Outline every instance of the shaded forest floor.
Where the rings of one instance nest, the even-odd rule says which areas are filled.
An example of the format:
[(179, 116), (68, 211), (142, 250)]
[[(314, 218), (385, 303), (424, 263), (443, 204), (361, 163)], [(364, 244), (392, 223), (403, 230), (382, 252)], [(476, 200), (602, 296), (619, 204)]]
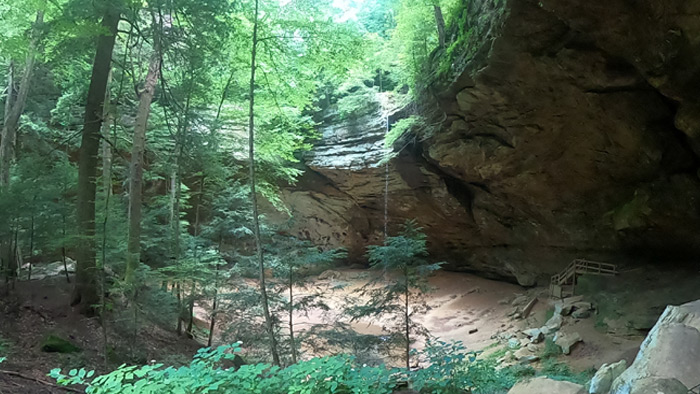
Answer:
[[(8, 359), (0, 365), (0, 370), (17, 372), (36, 381), (16, 376), (0, 373), (0, 394), (17, 393), (27, 394), (40, 393), (66, 393), (64, 389), (44, 384), (37, 381), (52, 382), (46, 375), (52, 369), (59, 367), (64, 370), (83, 367), (105, 372), (105, 357), (102, 327), (98, 318), (85, 318), (69, 306), (71, 286), (62, 275), (38, 280), (18, 282), (15, 290), (8, 296), (0, 297), (0, 351)], [(127, 353), (136, 346), (141, 358), (162, 360), (179, 355), (183, 358), (190, 358), (202, 346), (195, 341), (187, 339), (153, 325), (148, 325), (139, 331), (139, 341), (135, 344), (114, 330), (108, 329), (110, 368), (128, 360), (119, 360), (119, 353)], [(71, 342), (83, 350), (79, 352), (68, 354), (41, 352), (41, 342), (49, 335), (55, 335)]]

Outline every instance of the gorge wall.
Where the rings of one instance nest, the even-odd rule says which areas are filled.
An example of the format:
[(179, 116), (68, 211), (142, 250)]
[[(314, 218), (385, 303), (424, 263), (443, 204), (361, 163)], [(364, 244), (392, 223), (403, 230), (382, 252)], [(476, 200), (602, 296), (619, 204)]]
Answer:
[[(636, 262), (642, 259), (670, 261), (689, 258), (700, 251), (700, 180), (698, 176), (700, 145), (700, 0), (471, 0), (465, 3), (471, 38), (454, 61), (455, 74), (448, 84), (435, 84), (432, 89), (444, 118), (440, 130), (403, 148), (389, 164), (389, 232), (394, 235), (405, 220), (415, 218), (425, 230), (433, 259), (447, 261), (451, 269), (475, 271), (532, 285), (536, 279), (560, 270), (576, 256), (613, 262)], [(353, 261), (362, 261), (366, 245), (380, 243), (383, 237), (385, 168), (382, 163), (385, 122), (381, 111), (348, 122), (329, 117), (320, 130), (324, 136), (307, 159), (308, 171), (296, 185), (285, 189), (284, 199), (297, 218), (297, 235), (327, 246), (346, 246)]]

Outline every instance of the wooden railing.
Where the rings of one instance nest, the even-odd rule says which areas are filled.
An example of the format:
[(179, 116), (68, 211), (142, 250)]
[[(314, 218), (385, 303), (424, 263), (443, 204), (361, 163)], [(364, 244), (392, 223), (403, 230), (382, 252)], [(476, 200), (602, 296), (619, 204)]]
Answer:
[(559, 274), (552, 276), (550, 284), (550, 293), (553, 297), (562, 298), (565, 296), (573, 295), (578, 275), (585, 275), (613, 276), (618, 274), (617, 266), (613, 264), (598, 262), (582, 259), (575, 259)]

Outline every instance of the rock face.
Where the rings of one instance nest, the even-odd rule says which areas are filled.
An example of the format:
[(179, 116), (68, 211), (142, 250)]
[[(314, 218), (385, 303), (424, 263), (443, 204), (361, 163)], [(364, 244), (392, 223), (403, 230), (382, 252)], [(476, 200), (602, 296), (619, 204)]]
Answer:
[(299, 218), (299, 235), (324, 245), (349, 247), (351, 259), (362, 260), (365, 245), (381, 242), (384, 226), (384, 191), (388, 177), (388, 232), (393, 235), (407, 218), (415, 218), (425, 228), (433, 257), (448, 261), (451, 268), (517, 279), (523, 285), (533, 284), (536, 278), (530, 273), (551, 274), (563, 268), (574, 256), (616, 260), (654, 253), (681, 258), (700, 252), (700, 180), (698, 176), (700, 138), (700, 0), (502, 0), (472, 0), (467, 3), (467, 28), (474, 32), (453, 80), (434, 92), (445, 119), (440, 130), (406, 147), (391, 161), (388, 172), (381, 162), (387, 115), (378, 111), (351, 121), (328, 120), (321, 128), (323, 138), (307, 161), (309, 170), (296, 186), (288, 188), (284, 199)]
[(548, 393), (555, 394), (585, 394), (585, 390), (583, 386), (569, 382), (551, 380), (543, 377), (539, 377), (528, 381), (517, 383), (507, 394), (543, 394)]
[(638, 354), (632, 365), (615, 380), (612, 386), (611, 394), (647, 393), (647, 391), (656, 393), (663, 390), (652, 391), (653, 388), (667, 387), (666, 393), (676, 393), (674, 387), (686, 387), (685, 392), (689, 389), (700, 385), (700, 300), (680, 306), (669, 306), (662, 315), (641, 346)]
[(592, 379), (590, 383), (589, 394), (608, 394), (614, 380), (624, 372), (628, 365), (624, 359), (618, 362), (611, 364), (603, 364)]

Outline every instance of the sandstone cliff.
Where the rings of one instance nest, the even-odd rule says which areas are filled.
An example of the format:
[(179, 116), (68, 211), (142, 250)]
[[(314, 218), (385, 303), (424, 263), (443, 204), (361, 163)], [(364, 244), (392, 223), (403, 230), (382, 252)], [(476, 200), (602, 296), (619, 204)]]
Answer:
[[(641, 257), (681, 259), (700, 251), (700, 182), (698, 175), (700, 147), (700, 0), (604, 0), (472, 0), (465, 3), (467, 28), (473, 33), (454, 59), (452, 78), (431, 88), (444, 120), (439, 131), (403, 147), (388, 167), (389, 233), (393, 233), (406, 218), (416, 218), (425, 229), (434, 258), (448, 261), (451, 268), (516, 279), (522, 284), (533, 284), (537, 274), (548, 274), (563, 268), (573, 256), (632, 262)], [(308, 171), (296, 186), (286, 189), (285, 200), (299, 219), (299, 235), (325, 245), (348, 246), (352, 260), (362, 260), (365, 245), (380, 242), (383, 236), (385, 172), (382, 160), (386, 113), (377, 111), (351, 121), (329, 117), (320, 129), (323, 137), (307, 160)]]

